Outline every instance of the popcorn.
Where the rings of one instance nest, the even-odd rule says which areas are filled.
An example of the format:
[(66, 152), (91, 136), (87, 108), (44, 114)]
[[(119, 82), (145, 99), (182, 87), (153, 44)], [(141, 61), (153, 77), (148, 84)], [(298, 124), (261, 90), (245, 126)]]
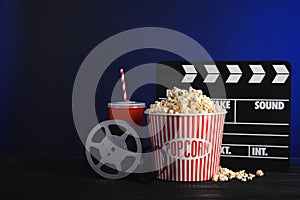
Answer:
[(152, 113), (156, 113), (179, 114), (203, 114), (219, 112), (225, 112), (225, 110), (220, 106), (213, 103), (210, 98), (205, 95), (203, 95), (201, 90), (197, 90), (190, 87), (189, 91), (181, 89), (174, 87), (169, 94), (165, 100), (157, 101), (153, 104), (151, 104), (149, 109), (147, 109), (147, 112)]
[(219, 174), (214, 174), (212, 180), (214, 182), (218, 182), (219, 178)]
[(263, 176), (264, 176), (264, 174), (262, 170), (257, 170), (256, 173), (256, 175), (260, 177)]
[(233, 171), (226, 168), (221, 168), (223, 167), (219, 166), (219, 171), (213, 175), (212, 180), (214, 182), (222, 181), (226, 181), (230, 180), (234, 178), (243, 182), (251, 181), (256, 176), (263, 176), (264, 174), (262, 170), (258, 170), (256, 171), (256, 175), (251, 173), (246, 173), (245, 170), (241, 170), (237, 172), (233, 172)]
[(236, 173), (235, 178), (239, 180), (243, 179), (242, 175), (241, 174), (237, 174)]
[(246, 182), (247, 181), (246, 177), (244, 177), (240, 180), (243, 182)]
[(222, 181), (228, 181), (228, 177), (224, 174), (220, 174), (219, 176), (219, 180)]

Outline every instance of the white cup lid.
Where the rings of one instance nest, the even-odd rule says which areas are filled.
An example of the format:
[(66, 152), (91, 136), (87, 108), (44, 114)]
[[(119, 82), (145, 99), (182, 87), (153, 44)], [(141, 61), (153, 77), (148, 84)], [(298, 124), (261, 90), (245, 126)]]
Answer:
[(141, 102), (131, 101), (127, 101), (129, 102), (114, 102), (108, 103), (108, 107), (111, 108), (145, 108), (145, 103)]

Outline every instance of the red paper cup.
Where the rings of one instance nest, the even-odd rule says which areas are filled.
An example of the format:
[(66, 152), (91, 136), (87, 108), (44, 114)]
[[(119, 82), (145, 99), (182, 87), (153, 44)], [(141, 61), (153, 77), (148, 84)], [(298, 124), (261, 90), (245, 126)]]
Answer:
[[(158, 177), (158, 179), (172, 181), (182, 181), (186, 182), (203, 181), (211, 179), (214, 173), (217, 173), (220, 161), (220, 152), (222, 143), (223, 131), (225, 116), (227, 112), (226, 111), (221, 113), (197, 114), (179, 114), (175, 115), (154, 113), (150, 113), (146, 112), (147, 116), (149, 133), (153, 147), (159, 147), (164, 149), (167, 155), (167, 161), (163, 161), (162, 156), (157, 152), (155, 159), (156, 168), (162, 172)], [(161, 170), (165, 167), (165, 170)]]
[(116, 102), (108, 103), (108, 106), (110, 115), (110, 119), (112, 120), (116, 119), (123, 120), (132, 124), (140, 134), (141, 134), (143, 119), (144, 110), (145, 106), (145, 103), (132, 101), (127, 101), (129, 102)]

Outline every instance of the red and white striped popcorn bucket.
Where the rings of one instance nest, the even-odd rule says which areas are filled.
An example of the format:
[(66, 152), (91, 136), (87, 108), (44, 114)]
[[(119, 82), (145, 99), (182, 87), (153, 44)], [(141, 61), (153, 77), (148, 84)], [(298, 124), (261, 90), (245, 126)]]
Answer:
[(150, 135), (152, 146), (162, 148), (167, 156), (167, 160), (164, 159), (159, 152), (155, 155), (155, 167), (161, 171), (161, 172), (157, 179), (175, 181), (193, 182), (196, 181), (205, 181), (211, 179), (214, 173), (217, 173), (220, 161), (220, 152), (222, 143), (224, 122), (226, 113), (226, 112), (203, 114), (166, 114), (145, 112), (147, 115), (149, 135)]

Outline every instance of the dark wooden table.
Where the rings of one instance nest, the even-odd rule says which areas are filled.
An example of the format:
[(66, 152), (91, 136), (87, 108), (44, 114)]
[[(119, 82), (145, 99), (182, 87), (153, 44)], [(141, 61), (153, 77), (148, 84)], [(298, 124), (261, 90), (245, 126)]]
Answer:
[(0, 199), (104, 199), (227, 199), (300, 199), (300, 164), (291, 164), (291, 169), (287, 172), (276, 172), (266, 171), (264, 177), (256, 178), (252, 181), (246, 182), (241, 182), (236, 180), (232, 180), (228, 182), (221, 182), (215, 183), (210, 181), (191, 183), (184, 183), (155, 180), (145, 183), (139, 182), (134, 174), (122, 180), (105, 180), (94, 173), (84, 159), (41, 158), (0, 158)]

